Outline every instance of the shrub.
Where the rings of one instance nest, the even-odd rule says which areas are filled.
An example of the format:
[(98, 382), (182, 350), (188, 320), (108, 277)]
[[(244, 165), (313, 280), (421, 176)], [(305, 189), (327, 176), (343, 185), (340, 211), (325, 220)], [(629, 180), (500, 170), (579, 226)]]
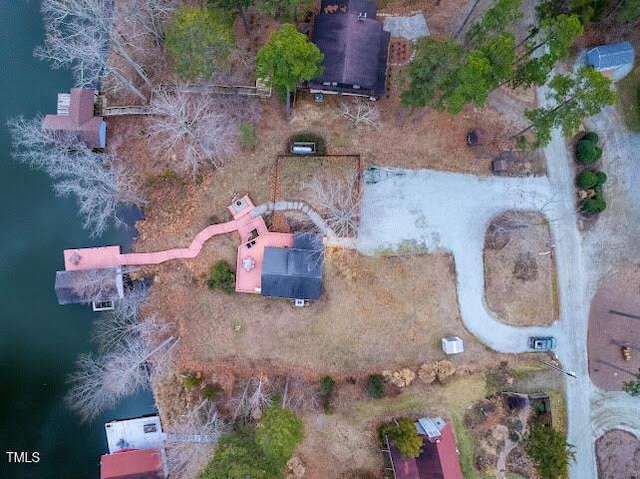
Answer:
[(264, 412), (261, 423), (256, 427), (256, 442), (261, 448), (267, 457), (271, 458), (283, 470), (286, 463), (293, 455), (298, 444), (302, 441), (304, 434), (304, 426), (302, 421), (290, 410), (277, 407), (271, 407)]
[(632, 396), (636, 397), (640, 396), (640, 368), (635, 376), (635, 380), (631, 381), (627, 381), (623, 382), (622, 390)]
[(588, 215), (600, 213), (606, 209), (606, 203), (604, 200), (596, 198), (593, 198), (584, 200), (581, 204), (581, 210), (583, 213)]
[(321, 399), (322, 406), (325, 413), (329, 414), (333, 412), (331, 402), (335, 385), (335, 381), (331, 376), (326, 376), (322, 378), (320, 387)]
[(596, 172), (592, 170), (583, 170), (578, 174), (576, 178), (576, 182), (577, 186), (583, 189), (587, 189), (592, 188), (598, 184), (598, 176)]
[(218, 260), (211, 268), (209, 278), (207, 284), (209, 288), (213, 290), (216, 289), (220, 290), (226, 293), (232, 293), (235, 289), (235, 276), (227, 262), (223, 260)]
[(246, 428), (225, 434), (220, 438), (213, 457), (202, 473), (198, 477), (202, 479), (256, 478), (265, 479), (277, 479), (282, 477), (282, 472), (275, 463), (268, 458), (256, 442), (256, 435), (253, 429)]
[(202, 392), (202, 395), (203, 399), (212, 400), (214, 400), (216, 396), (216, 390), (214, 386), (208, 385), (206, 386), (205, 386)]
[(575, 459), (574, 446), (567, 443), (565, 434), (550, 427), (538, 423), (532, 426), (524, 441), (524, 448), (526, 452), (536, 465), (537, 472), (542, 479), (556, 479), (567, 475), (569, 462)]
[(370, 375), (368, 378), (368, 387), (367, 389), (369, 397), (375, 399), (381, 399), (384, 395), (384, 378), (380, 375)]
[(581, 141), (589, 141), (595, 144), (597, 144), (599, 140), (599, 137), (597, 133), (593, 132), (586, 132), (581, 139)]
[(597, 177), (597, 185), (601, 185), (607, 182), (607, 175), (603, 172), (600, 171), (596, 173)]
[(299, 132), (294, 135), (289, 143), (298, 142), (312, 142), (316, 144), (316, 154), (321, 155), (326, 155), (326, 143), (323, 137), (314, 133), (310, 132)]
[(576, 147), (576, 157), (579, 162), (586, 165), (591, 164), (597, 161), (601, 158), (602, 154), (602, 150), (594, 143), (590, 141), (586, 140), (580, 140)]
[(191, 391), (196, 387), (200, 385), (202, 381), (200, 378), (193, 374), (189, 374), (185, 376), (183, 380), (184, 386), (187, 391)]
[(254, 150), (256, 145), (256, 136), (255, 127), (252, 123), (248, 122), (242, 122), (239, 127), (240, 139), (242, 146), (248, 150)]
[(417, 458), (421, 453), (423, 442), (415, 426), (415, 421), (411, 419), (405, 418), (397, 421), (397, 424), (387, 425), (383, 426), (379, 429), (379, 433), (382, 439), (387, 434), (391, 442), (396, 446), (403, 456)]

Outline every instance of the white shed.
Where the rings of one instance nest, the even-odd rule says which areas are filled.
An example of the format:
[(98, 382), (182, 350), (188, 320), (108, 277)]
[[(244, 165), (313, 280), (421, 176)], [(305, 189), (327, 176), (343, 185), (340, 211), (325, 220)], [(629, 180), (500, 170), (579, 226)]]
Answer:
[(446, 337), (442, 338), (442, 348), (446, 355), (454, 354), (458, 354), (464, 351), (463, 341), (460, 337), (456, 336)]

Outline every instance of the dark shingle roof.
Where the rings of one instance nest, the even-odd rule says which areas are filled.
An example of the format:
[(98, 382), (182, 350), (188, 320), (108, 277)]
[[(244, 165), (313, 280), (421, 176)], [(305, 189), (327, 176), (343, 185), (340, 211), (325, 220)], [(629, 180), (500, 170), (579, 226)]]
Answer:
[[(320, 235), (297, 235), (294, 239), (294, 248), (281, 248), (269, 247), (265, 248), (261, 276), (261, 295), (266, 296), (299, 299), (317, 300), (321, 296), (323, 256), (321, 247), (322, 239)], [(316, 245), (320, 245), (319, 250)]]
[(388, 44), (390, 39), (390, 33), (383, 30), (383, 25), (374, 18), (359, 20), (357, 14), (349, 13), (338, 13), (328, 14), (322, 13), (316, 17), (314, 27), (313, 40), (324, 56), (323, 64), (324, 70), (321, 77), (314, 79), (314, 83), (333, 82), (350, 85), (357, 84), (364, 90), (372, 90), (375, 94), (380, 95), (384, 93)]
[(604, 70), (617, 68), (626, 65), (633, 64), (634, 60), (634, 49), (630, 42), (619, 43), (604, 45), (593, 48), (587, 52), (587, 58), (588, 64), (597, 70)]

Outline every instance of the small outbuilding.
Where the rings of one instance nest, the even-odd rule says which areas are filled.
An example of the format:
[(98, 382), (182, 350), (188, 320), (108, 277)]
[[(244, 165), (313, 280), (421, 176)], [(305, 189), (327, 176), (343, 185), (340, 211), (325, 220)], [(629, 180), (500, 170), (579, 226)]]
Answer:
[(298, 300), (318, 300), (321, 294), (323, 262), (322, 236), (315, 234), (295, 234), (293, 248), (271, 247), (265, 247), (261, 277), (261, 296), (276, 297)]
[(462, 353), (464, 351), (464, 347), (462, 338), (455, 336), (450, 336), (442, 338), (442, 349), (445, 354), (449, 355)]
[(44, 130), (74, 135), (90, 148), (106, 148), (106, 123), (101, 116), (95, 116), (95, 106), (97, 94), (96, 90), (85, 88), (73, 88), (69, 94), (62, 93), (58, 94), (57, 115), (46, 115), (43, 124)]
[(635, 55), (633, 46), (629, 41), (598, 46), (587, 51), (587, 64), (596, 70), (608, 75), (615, 80), (619, 80), (631, 71), (633, 67)]

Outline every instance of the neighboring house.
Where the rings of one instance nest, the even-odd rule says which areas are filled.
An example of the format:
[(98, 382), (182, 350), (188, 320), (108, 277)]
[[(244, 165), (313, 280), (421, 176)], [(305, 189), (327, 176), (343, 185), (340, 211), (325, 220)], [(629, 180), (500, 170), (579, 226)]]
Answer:
[(287, 298), (301, 300), (317, 300), (320, 296), (322, 284), (323, 252), (322, 235), (304, 234), (295, 234), (293, 248), (283, 248), (269, 247), (265, 248), (261, 278), (261, 292), (263, 296)]
[(166, 460), (164, 452), (164, 436), (158, 416), (146, 416), (132, 419), (113, 421), (105, 424), (105, 428), (109, 453), (101, 456), (101, 479), (162, 479), (166, 477)]
[(310, 81), (308, 85), (312, 93), (320, 93), (362, 96), (376, 99), (385, 94), (386, 71), (390, 33), (383, 30), (383, 24), (376, 20), (377, 7), (374, 1), (362, 0), (322, 0), (321, 13), (314, 18), (312, 40), (324, 55), (323, 64), (324, 70), (321, 76)]
[(423, 448), (419, 457), (415, 458), (404, 457), (397, 448), (390, 443), (388, 437), (385, 437), (394, 479), (463, 479), (452, 425), (439, 418), (432, 419), (428, 418), (421, 418), (416, 423), (417, 432), (423, 439)]
[(123, 276), (120, 268), (112, 268), (108, 269), (93, 269), (69, 271), (56, 271), (55, 291), (59, 305), (74, 304), (86, 304), (91, 303), (94, 311), (113, 309), (113, 304), (115, 300), (124, 298)]
[(81, 88), (72, 88), (70, 94), (58, 94), (57, 115), (46, 115), (43, 124), (43, 129), (59, 133), (75, 135), (90, 148), (106, 148), (106, 123), (101, 116), (94, 116), (94, 111), (97, 92), (93, 89)]
[(635, 56), (633, 47), (630, 42), (622, 42), (618, 43), (598, 46), (587, 51), (587, 64), (606, 75), (611, 77), (615, 80), (619, 80), (627, 74), (633, 69), (634, 59)]

